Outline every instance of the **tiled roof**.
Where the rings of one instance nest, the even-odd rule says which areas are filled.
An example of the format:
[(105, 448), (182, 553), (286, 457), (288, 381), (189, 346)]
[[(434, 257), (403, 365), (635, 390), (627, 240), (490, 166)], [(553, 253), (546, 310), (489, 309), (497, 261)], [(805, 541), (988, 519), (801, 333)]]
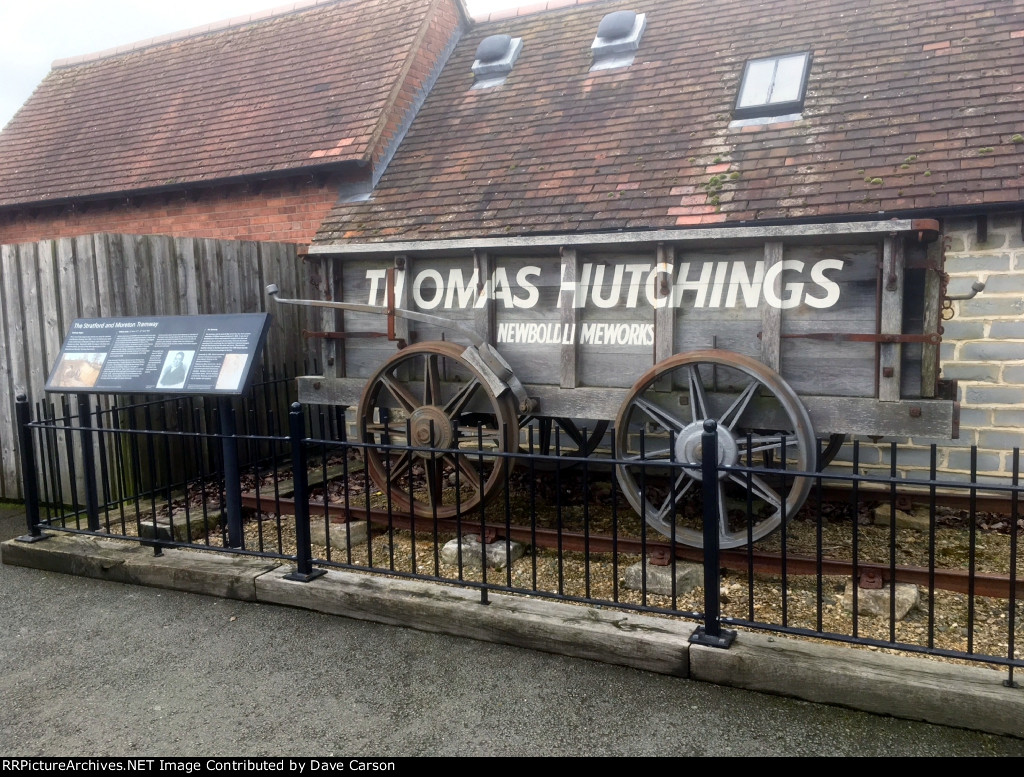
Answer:
[(0, 206), (97, 196), (266, 175), (336, 163), (369, 163), (388, 141), (398, 110), (409, 111), (410, 97), (400, 87), (436, 7), (443, 4), (454, 19), (452, 0), (322, 0), (295, 4), (297, 10), (181, 37), (172, 35), (140, 46), (59, 62), (0, 135)]
[[(874, 218), (886, 214), (1024, 203), (1024, 26), (1024, 3), (999, 0), (740, 0), (629, 0), (585, 5), (477, 25), (464, 36), (369, 202), (338, 205), (316, 239), (319, 244), (719, 225), (758, 221)], [(803, 51), (813, 53), (806, 103), (798, 120), (761, 126), (729, 127), (738, 85), (746, 59)], [(632, 66), (590, 73), (590, 45), (602, 16), (619, 8), (647, 13), (647, 28)], [(504, 85), (471, 91), (471, 65), (480, 40), (497, 32), (523, 38), (522, 53)]]

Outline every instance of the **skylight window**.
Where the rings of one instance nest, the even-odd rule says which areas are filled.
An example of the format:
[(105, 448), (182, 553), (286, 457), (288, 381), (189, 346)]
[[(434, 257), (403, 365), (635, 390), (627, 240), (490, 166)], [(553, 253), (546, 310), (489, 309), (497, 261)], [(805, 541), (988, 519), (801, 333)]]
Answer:
[(810, 61), (810, 53), (802, 53), (747, 61), (734, 112), (735, 119), (761, 117), (773, 117), (799, 113), (803, 106)]
[(632, 64), (646, 26), (646, 15), (630, 11), (617, 11), (605, 15), (599, 24), (596, 36), (592, 44), (593, 64), (590, 71), (627, 66)]
[(503, 83), (518, 57), (522, 47), (522, 38), (514, 38), (506, 34), (490, 35), (480, 43), (476, 52), (475, 60), (471, 69), (475, 76), (475, 80), (472, 88), (483, 88), (497, 85)]

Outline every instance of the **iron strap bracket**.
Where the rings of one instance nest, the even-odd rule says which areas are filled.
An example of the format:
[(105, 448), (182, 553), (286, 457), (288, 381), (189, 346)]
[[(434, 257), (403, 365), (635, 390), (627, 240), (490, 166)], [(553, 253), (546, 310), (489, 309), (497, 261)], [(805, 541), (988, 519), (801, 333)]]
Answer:
[(303, 329), (302, 336), (307, 339), (322, 339), (341, 340), (367, 338), (380, 338), (387, 337), (386, 333), (380, 332), (363, 331), (357, 332), (347, 331), (337, 332), (333, 331), (327, 332), (318, 332)]

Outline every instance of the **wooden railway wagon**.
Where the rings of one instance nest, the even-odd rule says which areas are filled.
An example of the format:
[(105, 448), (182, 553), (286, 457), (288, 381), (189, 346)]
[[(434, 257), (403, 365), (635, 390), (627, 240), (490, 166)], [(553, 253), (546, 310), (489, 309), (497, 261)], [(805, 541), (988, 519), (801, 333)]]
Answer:
[[(530, 437), (544, 453), (556, 438), (559, 450), (587, 456), (603, 438), (612, 436), (617, 478), (630, 504), (657, 530), (691, 546), (703, 543), (699, 527), (682, 519), (686, 500), (699, 495), (697, 470), (657, 465), (661, 461), (699, 463), (704, 419), (717, 420), (720, 463), (783, 466), (794, 472), (814, 472), (848, 435), (948, 438), (957, 436), (956, 392), (939, 380), (939, 345), (946, 302), (942, 238), (935, 220), (891, 220), (869, 222), (361, 244), (310, 248), (308, 257), (324, 299), (276, 301), (322, 307), (322, 331), (305, 334), (324, 339), (324, 374), (299, 379), (300, 401), (353, 407), (371, 476), (400, 506), (422, 515), (445, 516), (471, 510), (501, 487), (508, 457), (484, 457), (478, 449), (509, 452), (524, 444), (523, 427), (536, 427)], [(747, 521), (736, 523), (729, 505), (739, 499), (757, 502), (753, 539), (766, 535), (801, 506), (810, 488), (809, 478), (722, 474), (720, 536), (724, 548), (746, 543)], [(383, 450), (388, 444), (424, 450)]]

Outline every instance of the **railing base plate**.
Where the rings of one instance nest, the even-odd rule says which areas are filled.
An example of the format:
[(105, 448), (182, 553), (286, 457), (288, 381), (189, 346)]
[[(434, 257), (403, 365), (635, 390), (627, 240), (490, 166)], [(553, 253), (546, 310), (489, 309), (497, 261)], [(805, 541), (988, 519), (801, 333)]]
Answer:
[(733, 630), (720, 630), (720, 636), (713, 636), (706, 633), (704, 626), (699, 626), (690, 637), (689, 642), (693, 644), (698, 644), (721, 648), (729, 648), (736, 638), (737, 632)]
[(49, 539), (50, 535), (46, 534), (34, 535), (28, 534), (16, 538), (16, 542), (29, 543), (33, 543)]
[(284, 576), (284, 579), (301, 582), (309, 582), (317, 578), (326, 574), (326, 570), (320, 569), (315, 569), (309, 573), (302, 573), (296, 570)]

